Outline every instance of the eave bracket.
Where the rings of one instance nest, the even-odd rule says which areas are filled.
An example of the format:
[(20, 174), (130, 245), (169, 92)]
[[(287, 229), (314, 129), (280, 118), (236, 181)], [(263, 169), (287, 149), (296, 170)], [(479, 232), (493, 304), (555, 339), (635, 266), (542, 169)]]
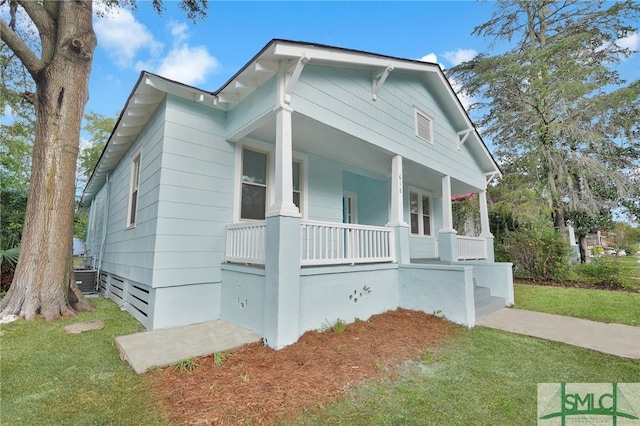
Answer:
[(293, 88), (297, 82), (302, 72), (305, 65), (310, 61), (310, 57), (305, 54), (299, 58), (287, 83), (285, 87), (284, 98), (284, 103), (290, 104), (291, 100), (291, 95)]
[(458, 150), (462, 150), (461, 149), (463, 145), (466, 141), (468, 137), (473, 131), (473, 129), (467, 129), (456, 133), (460, 139), (458, 143)]
[(390, 72), (394, 70), (394, 66), (387, 66), (385, 70), (377, 73), (372, 76), (372, 98), (374, 101), (377, 99), (377, 95), (379, 91), (385, 82)]

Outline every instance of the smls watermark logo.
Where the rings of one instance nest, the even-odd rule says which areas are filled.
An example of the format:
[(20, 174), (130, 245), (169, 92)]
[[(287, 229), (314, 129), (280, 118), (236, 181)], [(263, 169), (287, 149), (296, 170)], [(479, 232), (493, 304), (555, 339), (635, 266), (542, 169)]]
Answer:
[(538, 425), (548, 426), (557, 425), (603, 425), (624, 426), (629, 425), (640, 426), (640, 383), (543, 383), (538, 385)]

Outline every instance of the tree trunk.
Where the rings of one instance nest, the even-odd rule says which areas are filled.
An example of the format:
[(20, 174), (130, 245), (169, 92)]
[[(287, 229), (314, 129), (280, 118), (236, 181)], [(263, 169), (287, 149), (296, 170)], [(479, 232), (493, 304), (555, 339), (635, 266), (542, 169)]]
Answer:
[(580, 262), (583, 263), (587, 263), (588, 261), (588, 255), (587, 257), (588, 248), (586, 235), (579, 235), (578, 240), (579, 244)]
[[(72, 282), (72, 246), (76, 164), (79, 148), (79, 137), (84, 107), (88, 98), (88, 85), (96, 39), (92, 24), (91, 1), (59, 2), (56, 26), (49, 34), (41, 34), (41, 38), (55, 39), (54, 50), (49, 58), (41, 58), (45, 65), (34, 78), (36, 82), (36, 97), (35, 101), (36, 121), (31, 178), (20, 253), (13, 281), (9, 291), (0, 304), (0, 315), (17, 314), (30, 320), (40, 313), (45, 320), (51, 321), (61, 316), (71, 316), (75, 314), (69, 295)], [(90, 310), (90, 304), (78, 291), (80, 298), (76, 307)]]

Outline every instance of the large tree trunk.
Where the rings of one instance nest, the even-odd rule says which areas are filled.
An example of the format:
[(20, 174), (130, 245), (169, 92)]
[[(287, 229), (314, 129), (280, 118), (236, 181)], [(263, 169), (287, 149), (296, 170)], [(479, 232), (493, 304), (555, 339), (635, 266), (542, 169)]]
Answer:
[(30, 186), (19, 259), (11, 288), (0, 304), (0, 315), (16, 314), (32, 320), (39, 312), (45, 320), (50, 321), (62, 316), (70, 316), (75, 314), (74, 306), (81, 309), (90, 309), (91, 305), (81, 294), (77, 304), (72, 304), (70, 293), (72, 282), (72, 246), (76, 164), (79, 148), (79, 137), (84, 107), (88, 98), (88, 85), (96, 39), (92, 24), (91, 1), (77, 1), (73, 2), (61, 2), (49, 8), (55, 25), (48, 34), (39, 27), (43, 41), (42, 55), (43, 67), (34, 77), (37, 89), (34, 101), (36, 113), (36, 125)]

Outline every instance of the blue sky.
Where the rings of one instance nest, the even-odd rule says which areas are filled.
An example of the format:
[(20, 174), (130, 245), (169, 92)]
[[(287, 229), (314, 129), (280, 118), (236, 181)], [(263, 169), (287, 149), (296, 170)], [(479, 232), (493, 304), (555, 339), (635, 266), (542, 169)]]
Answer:
[(461, 60), (469, 59), (476, 53), (486, 50), (486, 41), (470, 35), (473, 27), (486, 21), (491, 15), (494, 4), (462, 1), (382, 2), (252, 2), (238, 1), (228, 2), (210, 1), (208, 18), (193, 25), (171, 0), (166, 2), (167, 10), (160, 17), (153, 11), (150, 2), (138, 1), (138, 10), (133, 14), (126, 9), (107, 19), (97, 19), (95, 23), (99, 44), (96, 52), (90, 88), (91, 92), (87, 109), (112, 117), (121, 109), (141, 70), (146, 70), (208, 90), (216, 90), (274, 37), (325, 44), (406, 58), (436, 60), (448, 68)]
[[(209, 1), (208, 18), (193, 24), (172, 0), (165, 0), (166, 11), (161, 16), (155, 13), (149, 1), (138, 0), (137, 12), (120, 9), (109, 14), (108, 18), (96, 18), (94, 22), (98, 38), (90, 84), (90, 98), (85, 111), (94, 111), (109, 117), (117, 117), (141, 71), (145, 70), (203, 89), (213, 91), (219, 88), (273, 38), (279, 38), (326, 44), (404, 58), (436, 61), (446, 68), (473, 57), (477, 53), (489, 51), (488, 40), (471, 35), (474, 27), (489, 20), (495, 7), (495, 2), (451, 1), (366, 2), (362, 1), (288, 1), (282, 2), (260, 1)], [(640, 75), (640, 54), (636, 54), (618, 67), (625, 79), (632, 80)], [(640, 50), (640, 35), (636, 33), (626, 40), (631, 49)]]

